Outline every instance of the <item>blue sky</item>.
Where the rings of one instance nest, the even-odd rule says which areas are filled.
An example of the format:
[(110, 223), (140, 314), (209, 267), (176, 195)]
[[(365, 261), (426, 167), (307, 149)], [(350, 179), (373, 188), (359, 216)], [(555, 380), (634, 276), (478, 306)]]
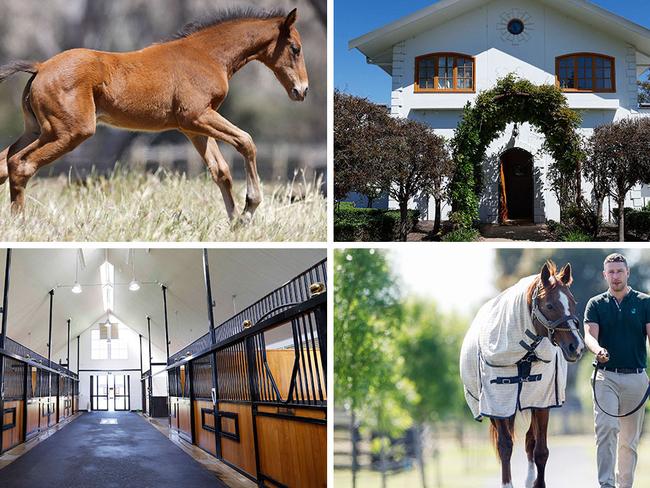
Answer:
[[(334, 0), (334, 87), (345, 92), (368, 98), (378, 103), (388, 104), (390, 100), (391, 81), (389, 75), (376, 66), (366, 64), (365, 57), (357, 50), (348, 50), (348, 41), (434, 3), (434, 0), (410, 0), (406, 1), (386, 0)], [(591, 0), (595, 4), (650, 29), (650, 6), (648, 0)]]

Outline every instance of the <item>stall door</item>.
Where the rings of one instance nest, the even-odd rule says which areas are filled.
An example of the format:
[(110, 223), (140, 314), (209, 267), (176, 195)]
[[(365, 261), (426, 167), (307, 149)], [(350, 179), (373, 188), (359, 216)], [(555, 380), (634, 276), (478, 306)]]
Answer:
[(27, 399), (26, 426), (25, 438), (28, 439), (38, 434), (39, 430), (40, 406), (40, 400), (38, 396), (38, 369), (34, 366), (28, 367), (28, 374), (26, 380)]
[(216, 366), (218, 377), (217, 427), (221, 449), (222, 459), (229, 464), (255, 478), (257, 477), (253, 426), (252, 405), (250, 398), (250, 387), (247, 361), (244, 342), (243, 341), (216, 352)]
[(26, 365), (19, 361), (13, 359), (0, 356), (0, 361), (4, 361), (4, 384), (0, 386), (4, 392), (4, 409), (2, 417), (2, 447), (5, 451), (17, 445), (23, 441), (23, 423), (25, 383)]

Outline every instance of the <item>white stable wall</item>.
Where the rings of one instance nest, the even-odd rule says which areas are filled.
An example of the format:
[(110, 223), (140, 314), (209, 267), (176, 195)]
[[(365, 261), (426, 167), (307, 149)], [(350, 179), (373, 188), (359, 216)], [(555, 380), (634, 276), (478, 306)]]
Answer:
[[(536, 84), (555, 84), (555, 60), (558, 55), (581, 52), (592, 52), (615, 57), (616, 93), (566, 93), (569, 105), (582, 113), (583, 121), (580, 134), (588, 138), (598, 125), (632, 116), (650, 116), (649, 111), (637, 108), (637, 57), (635, 48), (621, 40), (532, 0), (495, 0), (482, 7), (474, 9), (443, 24), (393, 45), (393, 70), (391, 104), (391, 115), (421, 121), (431, 126), (439, 134), (450, 140), (462, 114), (462, 108), (469, 102), (473, 102), (479, 92), (494, 87), (498, 79), (511, 72)], [(559, 220), (560, 210), (554, 193), (550, 191), (546, 175), (553, 158), (539, 152), (544, 140), (542, 135), (528, 124), (519, 127), (519, 135), (513, 138), (513, 123), (487, 148), (484, 178), (484, 193), (480, 206), (480, 217), (482, 222), (498, 222), (499, 156), (510, 147), (521, 147), (534, 155), (535, 195), (540, 195), (535, 202), (535, 222), (542, 223), (548, 219)], [(476, 65), (476, 93), (414, 93), (415, 57), (435, 52), (456, 52), (474, 56)], [(525, 27), (526, 41), (522, 41), (520, 36), (514, 45), (505, 33), (503, 18), (528, 17)], [(627, 195), (626, 206), (638, 208), (646, 204), (650, 195), (646, 188), (636, 188)], [(428, 219), (434, 219), (434, 202), (432, 198), (428, 203)], [(412, 208), (427, 207), (427, 202), (413, 201)], [(583, 184), (584, 195), (589, 195), (590, 185)], [(606, 219), (609, 213), (608, 200), (603, 211)], [(447, 218), (450, 208), (443, 208), (443, 218)], [(390, 201), (389, 208), (397, 208), (396, 202)]]
[[(128, 359), (122, 360), (92, 360), (91, 355), (91, 331), (99, 328), (97, 323), (80, 334), (79, 376), (80, 384), (79, 410), (89, 410), (90, 402), (90, 376), (104, 374), (111, 372), (115, 374), (128, 374), (130, 378), (130, 404), (131, 410), (142, 410), (141, 376), (140, 363), (140, 336), (127, 326), (120, 329), (120, 337), (128, 342)], [(71, 338), (70, 349), (70, 369), (77, 373), (77, 337)], [(142, 336), (142, 370), (146, 371), (149, 367), (148, 354), (148, 339)], [(165, 352), (152, 345), (153, 358), (152, 362), (165, 362)], [(66, 349), (62, 349), (52, 356), (54, 360), (65, 362)], [(153, 366), (154, 372), (165, 368)], [(154, 391), (160, 391), (154, 383)], [(166, 389), (159, 395), (166, 395)], [(113, 382), (109, 377), (109, 385)]]

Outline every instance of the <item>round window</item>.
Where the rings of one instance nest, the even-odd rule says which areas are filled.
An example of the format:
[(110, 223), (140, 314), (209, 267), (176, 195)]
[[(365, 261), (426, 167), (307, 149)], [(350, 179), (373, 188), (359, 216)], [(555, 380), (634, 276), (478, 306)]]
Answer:
[(513, 19), (508, 23), (507, 28), (508, 32), (509, 32), (513, 35), (520, 35), (524, 30), (524, 22), (519, 19)]

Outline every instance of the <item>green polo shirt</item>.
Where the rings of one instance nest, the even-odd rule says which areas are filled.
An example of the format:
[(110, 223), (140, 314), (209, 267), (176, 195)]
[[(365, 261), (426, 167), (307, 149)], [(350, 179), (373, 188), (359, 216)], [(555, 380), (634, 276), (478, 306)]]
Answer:
[(609, 353), (610, 359), (605, 365), (612, 368), (645, 368), (647, 363), (646, 342), (646, 324), (650, 322), (650, 296), (631, 289), (619, 304), (609, 291), (593, 297), (586, 304), (585, 315), (585, 322), (593, 322), (599, 324), (599, 334), (598, 341)]

